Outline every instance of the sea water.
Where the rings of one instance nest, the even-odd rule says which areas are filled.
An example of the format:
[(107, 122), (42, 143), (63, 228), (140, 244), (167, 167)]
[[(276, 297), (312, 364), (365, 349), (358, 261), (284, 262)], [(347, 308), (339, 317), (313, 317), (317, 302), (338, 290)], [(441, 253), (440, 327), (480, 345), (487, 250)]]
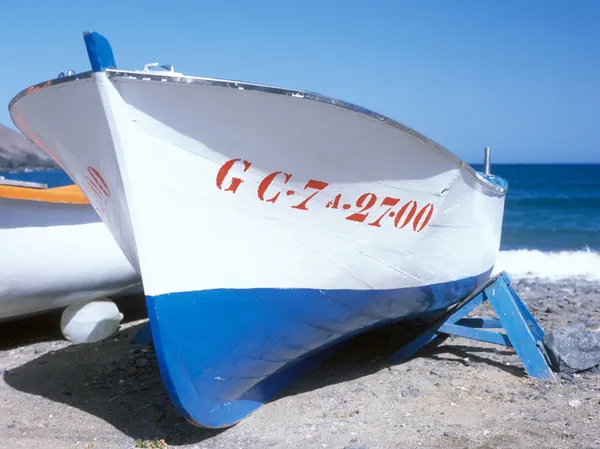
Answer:
[[(493, 164), (492, 173), (506, 179), (509, 186), (506, 199), (500, 252), (495, 271), (506, 270), (512, 277), (537, 277), (555, 279), (577, 277), (600, 281), (600, 165)], [(61, 171), (52, 170), (9, 174), (5, 173), (0, 174), (9, 178), (46, 183), (51, 187), (73, 184), (70, 178)], [(482, 165), (472, 165), (477, 170), (482, 171)]]
[[(600, 164), (567, 165), (563, 164), (493, 164), (492, 173), (502, 177), (509, 183), (506, 199), (501, 244), (501, 252), (495, 270), (505, 269), (511, 276), (524, 277), (561, 278), (579, 277), (600, 280)], [(472, 165), (477, 170), (483, 170), (482, 166)]]
[(45, 183), (50, 188), (72, 185), (74, 183), (69, 176), (62, 170), (33, 170), (29, 169), (26, 171), (4, 172), (0, 171), (0, 177), (4, 177), (7, 179), (12, 179), (30, 182)]

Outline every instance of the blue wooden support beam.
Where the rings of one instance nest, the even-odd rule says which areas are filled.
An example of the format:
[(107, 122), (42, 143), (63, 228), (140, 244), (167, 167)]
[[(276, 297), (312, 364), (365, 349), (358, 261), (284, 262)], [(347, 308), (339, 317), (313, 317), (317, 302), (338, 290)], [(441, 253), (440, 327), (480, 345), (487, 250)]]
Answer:
[[(453, 335), (500, 345), (513, 348), (521, 360), (529, 376), (535, 379), (557, 381), (550, 367), (551, 363), (543, 342), (544, 332), (531, 313), (510, 284), (510, 280), (507, 273), (503, 272), (492, 278), (478, 290), (460, 302), (439, 318), (423, 333), (390, 357), (392, 363), (403, 361), (414, 355), (418, 351), (441, 334)], [(471, 312), (487, 300), (498, 316), (498, 319), (480, 318), (464, 318)], [(503, 329), (505, 333), (485, 330), (486, 329)]]
[(466, 338), (510, 347), (512, 346), (510, 340), (507, 335), (500, 333), (474, 328), (463, 326), (456, 324), (445, 324), (438, 329), (438, 332), (462, 337)]
[(464, 318), (459, 320), (456, 324), (469, 327), (476, 328), (502, 328), (502, 325), (498, 319), (488, 318)]

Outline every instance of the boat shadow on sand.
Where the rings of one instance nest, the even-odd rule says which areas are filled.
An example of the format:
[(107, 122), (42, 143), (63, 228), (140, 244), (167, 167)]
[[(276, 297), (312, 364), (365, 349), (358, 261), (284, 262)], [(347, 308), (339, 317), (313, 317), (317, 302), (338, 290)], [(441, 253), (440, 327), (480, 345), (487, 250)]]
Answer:
[[(111, 338), (94, 344), (72, 345), (45, 353), (35, 359), (5, 373), (4, 381), (13, 388), (76, 408), (100, 418), (132, 438), (145, 440), (164, 439), (170, 446), (196, 443), (228, 430), (207, 430), (193, 426), (178, 415), (164, 388), (152, 346), (132, 344), (133, 338), (146, 322), (141, 322), (124, 328)], [(348, 342), (337, 352), (312, 371), (285, 389), (273, 401), (338, 383), (351, 381), (390, 367), (387, 357), (415, 335), (400, 324), (374, 330), (358, 336)], [(497, 356), (512, 355), (512, 351), (481, 347), (469, 347), (449, 343), (440, 348), (438, 343), (429, 346), (419, 352), (419, 357), (444, 360), (447, 370), (464, 363), (466, 357), (473, 363), (488, 364), (517, 376), (523, 376), (523, 371), (513, 366), (507, 366), (487, 356), (493, 352)], [(56, 341), (61, 338), (59, 332), (46, 332), (44, 337), (30, 335), (44, 328), (28, 326), (29, 333), (21, 332), (23, 345), (43, 339)], [(130, 310), (123, 311), (126, 323), (144, 318), (145, 309), (143, 300), (129, 303)], [(19, 342), (13, 338), (11, 346)]]

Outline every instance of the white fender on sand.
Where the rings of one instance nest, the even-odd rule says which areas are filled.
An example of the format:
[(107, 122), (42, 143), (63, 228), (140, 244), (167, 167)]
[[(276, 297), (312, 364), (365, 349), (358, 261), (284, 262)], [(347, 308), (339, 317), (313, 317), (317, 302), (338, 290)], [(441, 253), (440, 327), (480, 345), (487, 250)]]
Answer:
[(73, 304), (67, 307), (62, 313), (60, 326), (64, 337), (71, 342), (76, 344), (85, 343), (91, 343), (99, 341), (109, 337), (117, 331), (123, 316), (114, 302), (108, 298), (104, 297), (95, 299), (82, 303)]

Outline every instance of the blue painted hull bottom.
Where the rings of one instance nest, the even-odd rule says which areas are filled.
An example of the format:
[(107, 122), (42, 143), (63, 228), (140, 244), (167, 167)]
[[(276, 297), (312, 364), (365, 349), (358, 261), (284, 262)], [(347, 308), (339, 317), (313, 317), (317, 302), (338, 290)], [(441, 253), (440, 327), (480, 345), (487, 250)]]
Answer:
[(413, 318), (447, 307), (464, 298), (489, 278), (491, 269), (481, 275), (440, 284), (391, 290), (247, 289), (221, 289), (175, 293), (146, 297), (152, 334), (161, 373), (166, 389), (180, 414), (195, 425), (211, 428), (229, 427), (244, 418), (327, 357), (344, 342), (360, 332), (396, 321)]

